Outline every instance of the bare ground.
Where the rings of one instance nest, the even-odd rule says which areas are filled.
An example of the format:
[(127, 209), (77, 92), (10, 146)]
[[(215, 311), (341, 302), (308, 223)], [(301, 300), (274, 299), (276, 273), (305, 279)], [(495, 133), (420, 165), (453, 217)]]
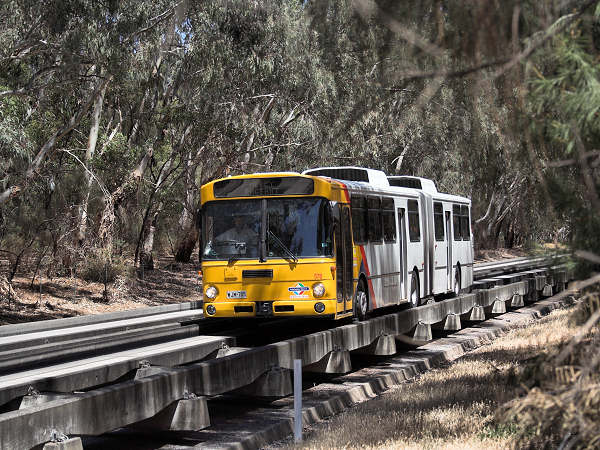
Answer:
[(96, 314), (169, 304), (201, 300), (201, 288), (197, 271), (197, 264), (174, 263), (172, 258), (159, 258), (154, 270), (120, 277), (109, 286), (109, 301), (104, 300), (104, 283), (88, 282), (76, 277), (54, 277), (50, 279), (38, 276), (31, 287), (32, 275), (21, 274), (13, 279), (12, 284), (18, 299), (10, 302), (5, 299), (0, 299), (0, 325), (7, 324), (61, 318), (89, 314)]
[(488, 262), (506, 259), (529, 256), (528, 254), (524, 249), (520, 248), (515, 248), (509, 249), (502, 248), (498, 249), (490, 249), (492, 250), (484, 249), (476, 250), (474, 255), (476, 264), (478, 262)]

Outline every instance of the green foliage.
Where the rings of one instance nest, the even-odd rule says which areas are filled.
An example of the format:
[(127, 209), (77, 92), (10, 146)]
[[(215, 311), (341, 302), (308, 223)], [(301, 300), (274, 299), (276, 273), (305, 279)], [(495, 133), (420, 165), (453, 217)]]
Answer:
[[(600, 192), (600, 175), (596, 158), (586, 157), (585, 153), (600, 148), (600, 67), (597, 62), (600, 45), (598, 38), (600, 2), (594, 15), (584, 16), (565, 31), (554, 38), (549, 46), (532, 61), (529, 98), (529, 104), (534, 120), (532, 127), (537, 141), (544, 143), (539, 152), (541, 159), (562, 162), (558, 167), (549, 167), (545, 173), (548, 196), (570, 232), (570, 242), (575, 249), (583, 249), (600, 255), (600, 240), (597, 235), (600, 228), (600, 213), (594, 200)], [(583, 273), (593, 268), (594, 264), (583, 261), (580, 267)]]
[[(322, 165), (359, 165), (436, 179), (439, 189), (473, 197), (473, 220), (489, 215), (474, 227), (478, 246), (514, 245), (556, 237), (563, 223), (591, 241), (596, 220), (590, 212), (576, 217), (566, 211), (590, 206), (582, 190), (568, 191), (577, 170), (570, 169), (563, 187), (559, 179), (542, 184), (545, 161), (563, 154), (563, 146), (576, 155), (571, 124), (575, 124), (587, 149), (597, 148), (597, 23), (586, 16), (551, 42), (528, 70), (530, 93), (525, 97), (521, 67), (497, 77), (494, 62), (508, 59), (564, 12), (553, 2), (512, 1), (504, 2), (386, 1), (341, 1), (299, 2), (290, 0), (185, 2), (174, 8), (172, 1), (97, 2), (82, 0), (75, 2), (4, 2), (0, 7), (0, 183), (3, 192), (14, 184), (22, 188), (18, 196), (0, 205), (0, 248), (12, 245), (1, 236), (17, 236), (23, 246), (42, 220), (46, 237), (32, 244), (32, 250), (50, 244), (54, 261), (78, 261), (83, 248), (106, 246), (100, 224), (110, 227), (116, 253), (134, 253), (146, 236), (156, 236), (155, 248), (176, 250), (198, 205), (198, 189), (205, 181), (230, 174), (279, 170), (299, 170)], [(56, 141), (39, 166), (25, 176), (43, 145), (77, 116), (80, 120)], [(546, 205), (555, 185), (569, 193), (550, 212)], [(100, 98), (97, 146), (89, 148), (95, 127), (96, 98)], [(151, 148), (152, 156), (141, 172), (133, 172)], [(488, 63), (492, 66), (461, 75), (457, 71)], [(146, 232), (154, 216), (155, 234)], [(95, 91), (108, 79), (103, 95)], [(539, 155), (538, 142), (549, 154)], [(533, 116), (534, 133), (527, 134)]]

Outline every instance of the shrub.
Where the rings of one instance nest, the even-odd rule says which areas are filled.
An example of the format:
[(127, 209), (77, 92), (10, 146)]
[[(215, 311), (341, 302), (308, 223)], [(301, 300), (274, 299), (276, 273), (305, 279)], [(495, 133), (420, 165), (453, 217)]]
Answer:
[(127, 268), (126, 264), (122, 258), (117, 256), (107, 255), (105, 251), (101, 250), (93, 250), (87, 254), (82, 264), (81, 276), (84, 280), (105, 283), (111, 283), (119, 276), (127, 275)]
[(600, 319), (598, 284), (593, 289), (583, 294), (577, 310), (573, 313), (572, 318), (579, 326), (578, 332), (569, 342), (548, 354), (543, 354), (532, 360), (522, 373), (522, 384), (529, 387), (527, 393), (524, 397), (513, 400), (501, 408), (498, 415), (504, 425), (519, 423), (519, 448), (548, 448), (552, 447), (571, 448), (600, 448), (600, 357), (598, 351), (600, 344), (600, 331), (597, 324)]

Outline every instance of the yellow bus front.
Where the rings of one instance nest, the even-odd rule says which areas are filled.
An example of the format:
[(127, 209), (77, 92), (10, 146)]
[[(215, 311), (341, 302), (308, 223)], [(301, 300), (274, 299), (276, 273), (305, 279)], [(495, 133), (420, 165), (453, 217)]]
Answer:
[(332, 204), (340, 197), (340, 193), (324, 180), (296, 175), (278, 174), (266, 177), (248, 176), (232, 177), (210, 183), (202, 187), (202, 226), (201, 247), (205, 317), (262, 317), (295, 316), (342, 317), (352, 314), (351, 304), (337, 294), (336, 261), (334, 248)]

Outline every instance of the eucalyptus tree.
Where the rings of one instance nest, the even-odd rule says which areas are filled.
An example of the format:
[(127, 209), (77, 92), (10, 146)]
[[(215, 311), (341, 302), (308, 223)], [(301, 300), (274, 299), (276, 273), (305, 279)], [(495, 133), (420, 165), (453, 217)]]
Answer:
[[(501, 239), (508, 245), (538, 236), (542, 228), (552, 225), (544, 212), (547, 202), (539, 195), (540, 173), (536, 170), (537, 160), (527, 149), (533, 144), (526, 140), (527, 119), (525, 94), (527, 89), (524, 65), (530, 57), (545, 47), (554, 35), (565, 29), (598, 2), (589, 0), (581, 2), (539, 2), (515, 0), (500, 3), (491, 1), (461, 2), (439, 0), (402, 2), (357, 0), (344, 2), (332, 1), (308, 2), (307, 7), (322, 56), (334, 82), (334, 90), (340, 112), (331, 129), (336, 141), (327, 162), (356, 161), (392, 172), (397, 171), (436, 178), (442, 186), (473, 197), (476, 241), (491, 246), (497, 246)], [(533, 221), (523, 219), (522, 208), (528, 209), (545, 225), (540, 227)]]
[[(532, 142), (532, 150), (540, 161), (538, 169), (542, 175), (544, 197), (554, 208), (554, 214), (562, 225), (561, 232), (569, 235), (575, 248), (600, 255), (600, 78), (600, 67), (598, 63), (600, 52), (600, 2), (596, 2), (595, 8), (579, 15), (563, 32), (556, 34), (539, 55), (532, 59), (528, 67), (528, 111), (534, 119), (529, 137)], [(588, 253), (579, 253), (588, 259), (587, 267), (598, 266), (600, 258), (590, 257)], [(564, 17), (573, 17), (576, 13), (566, 9)]]
[(88, 200), (86, 189), (68, 193), (62, 190), (80, 184), (83, 175), (85, 185), (89, 187), (92, 174), (90, 163), (94, 156), (104, 100), (109, 96), (112, 83), (119, 83), (131, 66), (131, 62), (143, 39), (147, 39), (175, 10), (170, 2), (110, 2), (106, 4), (89, 1), (70, 2), (32, 1), (4, 1), (0, 7), (0, 16), (3, 28), (0, 34), (0, 121), (0, 150), (2, 154), (0, 206), (6, 224), (11, 224), (17, 234), (26, 235), (36, 229), (30, 223), (40, 223), (40, 205), (60, 220), (52, 220), (53, 228), (62, 228), (54, 243), (55, 249), (59, 238), (64, 244), (63, 234), (72, 234), (73, 227), (83, 231), (82, 222)]

